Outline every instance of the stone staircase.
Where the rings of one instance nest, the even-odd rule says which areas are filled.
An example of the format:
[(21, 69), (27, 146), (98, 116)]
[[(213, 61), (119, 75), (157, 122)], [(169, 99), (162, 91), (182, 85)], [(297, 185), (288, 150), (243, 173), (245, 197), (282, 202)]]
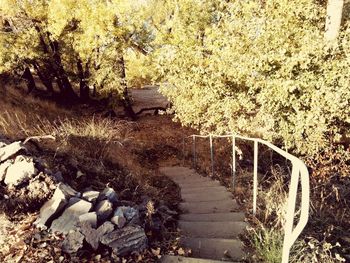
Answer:
[(167, 256), (163, 257), (161, 261), (165, 263), (179, 262), (190, 263), (221, 262), (226, 261), (237, 262), (241, 261), (244, 255), (243, 249), (243, 245), (238, 236), (243, 233), (247, 225), (244, 221), (244, 213), (238, 212), (238, 206), (231, 193), (217, 181), (215, 181), (210, 178), (201, 176), (193, 170), (185, 167), (176, 166), (174, 167), (164, 167), (160, 168), (160, 172), (164, 175), (170, 178), (179, 185), (181, 192), (182, 202), (179, 207), (182, 213), (178, 222), (178, 227), (180, 231), (180, 244), (182, 247), (192, 249), (191, 257)]

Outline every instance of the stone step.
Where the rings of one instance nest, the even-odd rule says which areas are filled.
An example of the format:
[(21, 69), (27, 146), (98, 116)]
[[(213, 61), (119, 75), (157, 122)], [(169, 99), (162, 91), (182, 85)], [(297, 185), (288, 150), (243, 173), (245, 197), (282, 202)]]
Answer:
[(179, 186), (183, 189), (201, 188), (206, 187), (216, 187), (220, 186), (220, 183), (217, 181), (212, 180), (208, 181), (201, 182), (189, 183), (180, 183)]
[(244, 222), (234, 222), (230, 221), (224, 222), (202, 222), (178, 221), (178, 227), (182, 236), (190, 237), (203, 238), (238, 238), (238, 236), (244, 232), (248, 224)]
[(194, 258), (188, 257), (175, 256), (165, 255), (164, 257), (163, 255), (159, 262), (164, 263), (217, 263), (228, 262), (226, 261), (221, 261), (209, 259)]
[(214, 183), (216, 182), (208, 178), (203, 177), (201, 178), (190, 178), (182, 180), (172, 180), (181, 187), (183, 186), (187, 187), (185, 186), (193, 184), (198, 184), (210, 182), (214, 182)]
[(243, 244), (241, 241), (234, 239), (209, 238), (208, 238), (180, 238), (180, 246), (187, 248), (191, 248), (193, 257), (198, 257), (208, 259), (221, 260), (226, 259), (230, 259), (233, 261), (241, 261), (244, 256), (243, 248)]
[(245, 217), (244, 213), (236, 212), (239, 207), (229, 191), (217, 181), (213, 180), (212, 178), (199, 175), (195, 170), (184, 167), (164, 167), (159, 169), (163, 175), (167, 176), (172, 180), (179, 185), (183, 202), (179, 204), (179, 208), (183, 211), (177, 224), (181, 235), (180, 242), (181, 247), (192, 249), (191, 257), (171, 256), (162, 257), (160, 262), (171, 263), (175, 262), (196, 263), (210, 263), (241, 261), (244, 257), (243, 248), (243, 243), (237, 239), (239, 235), (244, 233), (248, 223), (243, 222)]
[(217, 191), (211, 191), (210, 193), (206, 192), (202, 192), (183, 194), (181, 195), (183, 200), (186, 202), (194, 202), (213, 201), (219, 201), (227, 199), (232, 200), (232, 194), (226, 191), (225, 192), (221, 191), (215, 192)]
[(225, 200), (221, 201), (217, 201), (195, 202), (183, 202), (179, 204), (179, 208), (185, 213), (205, 214), (212, 213), (222, 213), (233, 212), (238, 209), (238, 206), (235, 200)]
[(217, 222), (234, 221), (232, 222), (239, 221), (243, 221), (245, 218), (245, 214), (241, 212), (232, 212), (230, 213), (221, 213), (201, 214), (181, 214), (180, 216), (180, 220), (183, 221), (190, 221), (209, 222)]
[(161, 167), (159, 170), (162, 174), (170, 177), (174, 177), (174, 178), (188, 175), (193, 174), (197, 174), (195, 170), (185, 167), (175, 166), (177, 167)]
[(210, 186), (204, 187), (186, 188), (181, 188), (181, 194), (190, 194), (201, 193), (205, 192), (209, 194), (210, 194), (214, 192), (226, 192), (228, 191), (226, 187), (219, 185), (221, 186)]

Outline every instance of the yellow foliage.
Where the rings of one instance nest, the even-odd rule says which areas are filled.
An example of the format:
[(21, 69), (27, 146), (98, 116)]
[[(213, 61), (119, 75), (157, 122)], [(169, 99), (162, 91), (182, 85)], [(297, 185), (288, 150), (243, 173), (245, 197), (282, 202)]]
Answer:
[(350, 103), (349, 76), (346, 69), (350, 67), (349, 44), (349, 29), (344, 29), (336, 49), (326, 49), (324, 38), (325, 8), (312, 0), (302, 0), (292, 1), (282, 0), (252, 1), (168, 1), (164, 5), (168, 12), (161, 11), (165, 22), (157, 26), (159, 32), (156, 39), (163, 47), (156, 51), (157, 57), (158, 69), (164, 80), (163, 93), (169, 97), (176, 111), (176, 115), (184, 125), (189, 125), (199, 129), (202, 133), (211, 132), (225, 133), (233, 132), (265, 138), (302, 154), (314, 154), (340, 136), (349, 128)]

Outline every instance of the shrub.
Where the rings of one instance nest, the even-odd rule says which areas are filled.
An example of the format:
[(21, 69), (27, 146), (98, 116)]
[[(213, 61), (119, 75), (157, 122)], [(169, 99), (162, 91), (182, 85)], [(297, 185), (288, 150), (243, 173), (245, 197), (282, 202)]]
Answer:
[(327, 48), (324, 38), (325, 8), (313, 0), (281, 1), (274, 0), (260, 1), (216, 1), (201, 1), (190, 4), (184, 0), (184, 4), (174, 8), (171, 25), (171, 36), (167, 35), (168, 44), (158, 51), (158, 66), (166, 83), (162, 87), (163, 93), (169, 97), (175, 108), (177, 117), (184, 124), (200, 129), (204, 133), (213, 131), (220, 133), (235, 132), (248, 135), (263, 137), (299, 154), (313, 155), (335, 142), (340, 142), (349, 135), (350, 119), (350, 92), (348, 85), (350, 78), (347, 72), (350, 64), (350, 26), (345, 26), (335, 48)]

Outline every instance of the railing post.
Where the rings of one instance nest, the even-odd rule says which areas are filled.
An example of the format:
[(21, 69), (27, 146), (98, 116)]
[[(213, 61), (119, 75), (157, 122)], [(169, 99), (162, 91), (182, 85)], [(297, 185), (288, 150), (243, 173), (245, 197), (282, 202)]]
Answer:
[(193, 168), (196, 169), (196, 138), (197, 137), (193, 136)]
[(293, 167), (292, 168), (292, 174), (290, 183), (289, 188), (289, 192), (287, 204), (286, 218), (284, 230), (284, 238), (282, 254), (282, 263), (288, 263), (290, 251), (292, 244), (296, 241), (292, 239), (293, 227), (295, 212), (296, 198), (298, 186), (300, 170), (299, 166), (297, 167), (296, 168), (296, 163), (292, 163)]
[(185, 166), (185, 157), (186, 159), (185, 154), (185, 137), (183, 137), (182, 147), (183, 149), (183, 166)]
[(235, 151), (236, 153), (235, 148), (236, 148), (235, 143), (235, 136), (232, 136), (232, 187), (233, 191), (234, 191), (236, 176), (236, 156)]
[(256, 215), (257, 203), (257, 192), (258, 180), (257, 176), (258, 160), (258, 141), (254, 140), (254, 171), (253, 188), (253, 213), (254, 217)]
[(214, 175), (214, 154), (213, 150), (214, 152), (213, 145), (213, 139), (212, 135), (209, 136), (210, 142), (210, 148), (211, 164), (211, 173), (213, 177)]

